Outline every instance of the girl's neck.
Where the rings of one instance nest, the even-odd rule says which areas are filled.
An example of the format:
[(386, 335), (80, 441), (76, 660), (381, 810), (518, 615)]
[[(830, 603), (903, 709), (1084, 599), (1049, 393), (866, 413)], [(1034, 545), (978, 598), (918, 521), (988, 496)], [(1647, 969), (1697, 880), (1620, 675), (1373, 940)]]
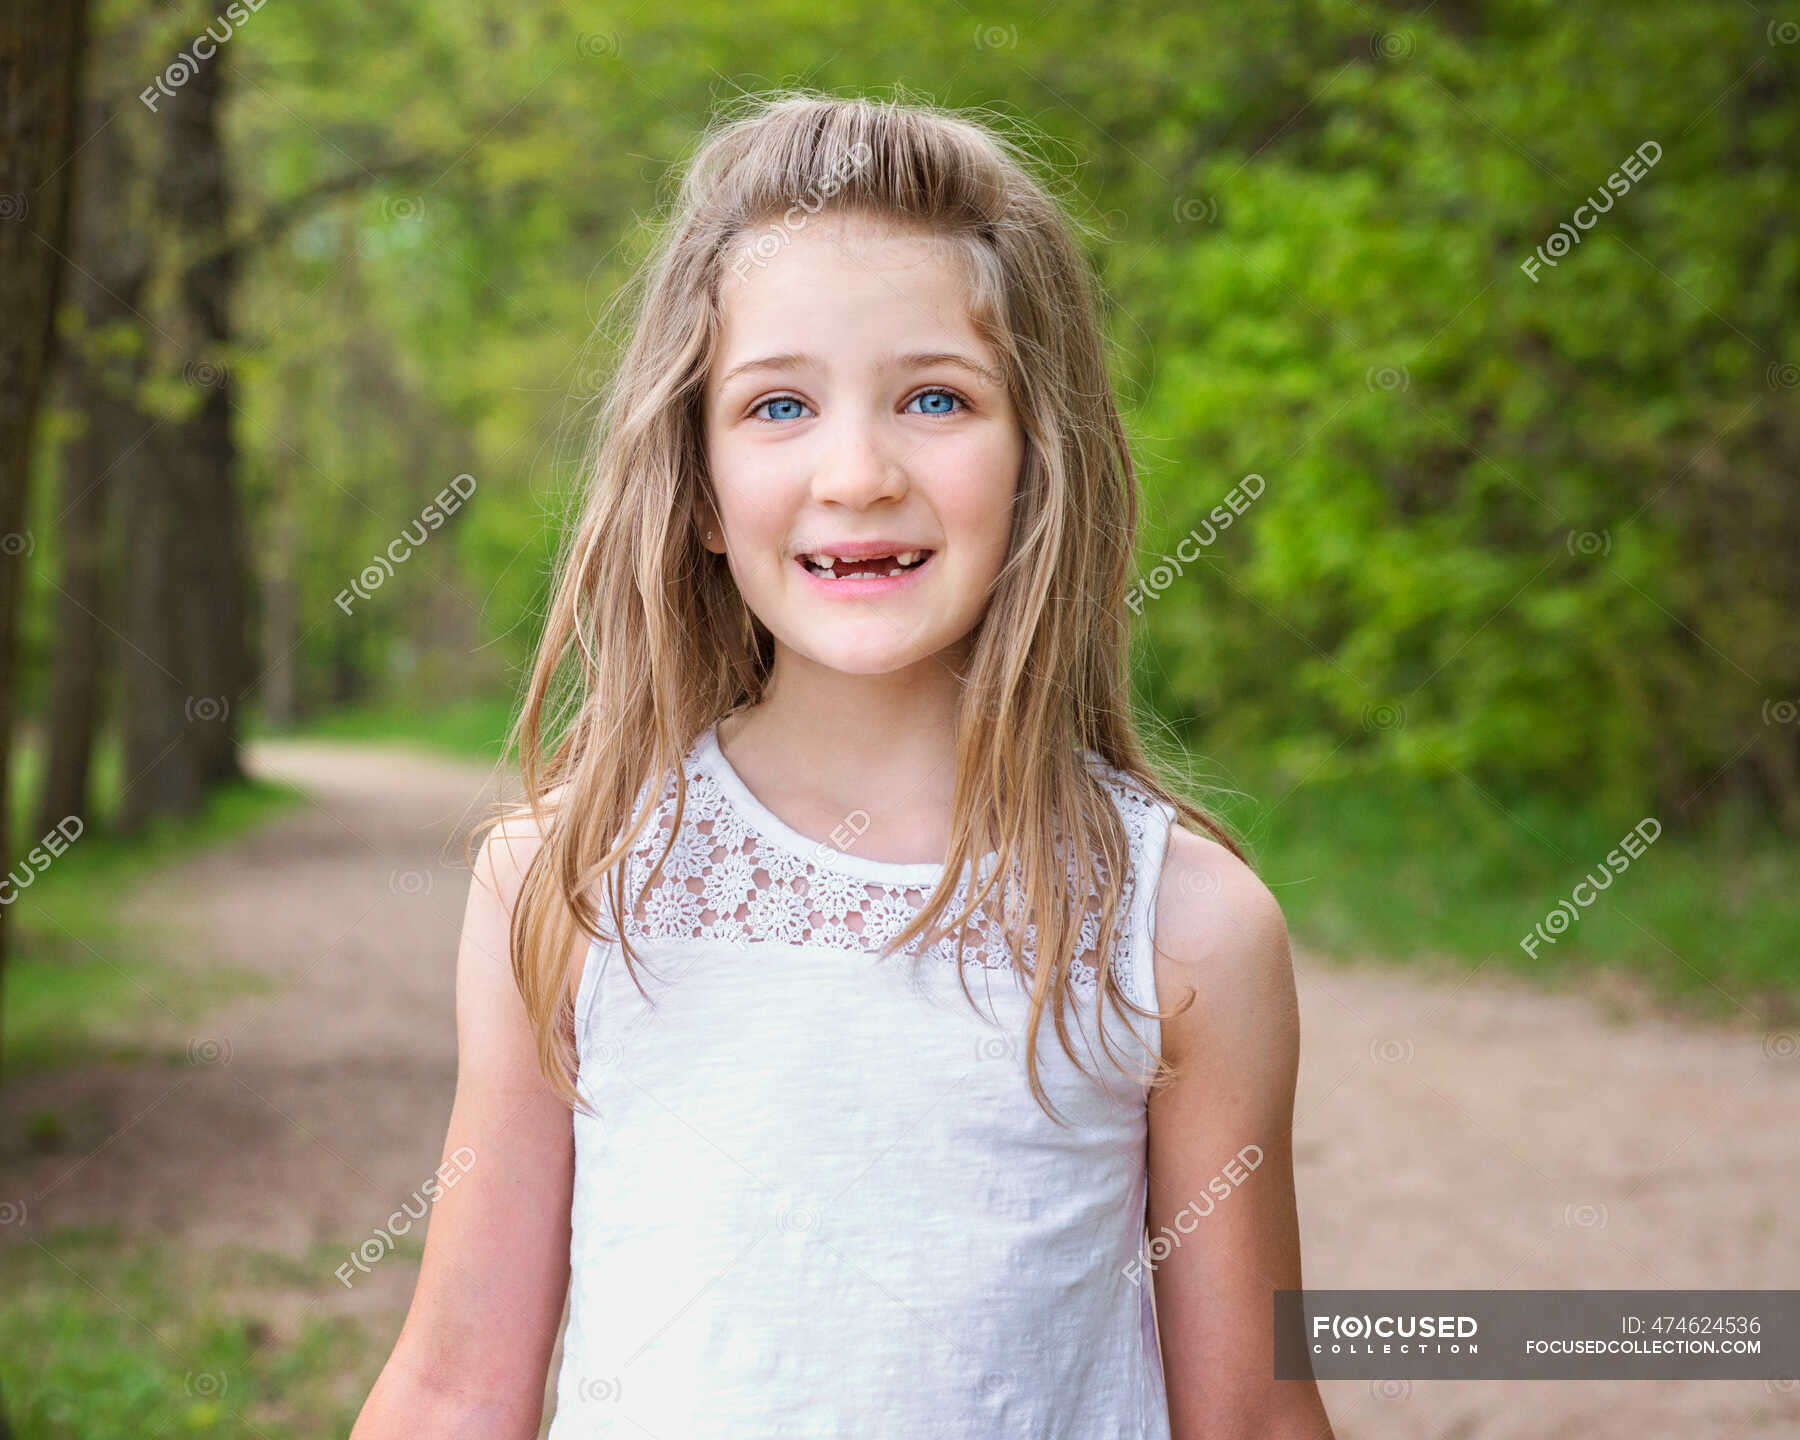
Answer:
[(867, 815), (867, 845), (883, 854), (938, 860), (946, 849), (956, 773), (956, 734), (961, 685), (948, 666), (934, 662), (881, 676), (849, 675), (813, 665), (778, 666), (761, 703), (722, 718), (716, 733), (722, 753), (747, 786), (778, 816), (804, 834), (826, 833), (857, 810)]

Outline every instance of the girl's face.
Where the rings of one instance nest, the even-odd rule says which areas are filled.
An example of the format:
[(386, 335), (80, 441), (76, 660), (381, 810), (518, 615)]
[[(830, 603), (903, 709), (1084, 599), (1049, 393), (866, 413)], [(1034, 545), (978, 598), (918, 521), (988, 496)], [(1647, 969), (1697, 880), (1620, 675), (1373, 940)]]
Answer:
[[(992, 351), (981, 341), (968, 315), (968, 290), (956, 258), (944, 242), (846, 215), (811, 217), (766, 263), (725, 264), (722, 289), (723, 331), (705, 392), (706, 454), (720, 513), (700, 516), (709, 549), (724, 554), (746, 604), (782, 645), (835, 672), (882, 675), (951, 651), (959, 659), (1006, 557), (1025, 440)], [(821, 573), (831, 555), (840, 579)]]

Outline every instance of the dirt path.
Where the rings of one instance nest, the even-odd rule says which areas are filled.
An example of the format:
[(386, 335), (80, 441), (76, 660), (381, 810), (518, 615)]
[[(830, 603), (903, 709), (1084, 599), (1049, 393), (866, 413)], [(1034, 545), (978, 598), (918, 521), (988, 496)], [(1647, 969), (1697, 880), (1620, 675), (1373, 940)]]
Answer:
[[(363, 1314), (385, 1352), (404, 1314), (416, 1268), (397, 1257), (344, 1291), (328, 1273), (438, 1166), (455, 1076), (453, 961), (469, 878), (448, 838), (473, 819), (484, 769), (390, 749), (282, 742), (254, 747), (255, 771), (306, 787), (310, 801), (239, 845), (170, 869), (131, 903), (146, 932), (175, 937), (194, 965), (223, 964), (267, 974), (275, 988), (224, 1003), (192, 1022), (147, 992), (144, 1021), (197, 1064), (99, 1067), (17, 1085), (4, 1104), (92, 1117), (71, 1150), (9, 1164), (0, 1199), (23, 1197), (29, 1212), (0, 1244), (72, 1224), (111, 1223), (162, 1246), (240, 1244), (302, 1256), (326, 1250), (327, 1294), (276, 1305), (245, 1297), (282, 1334), (318, 1306)], [(1800, 1166), (1800, 1059), (1759, 1032), (1680, 1023), (1491, 975), (1327, 966), (1299, 957), (1304, 1049), (1296, 1118), (1298, 1184), (1308, 1285), (1349, 1288), (1800, 1288), (1800, 1237), (1790, 1197)], [(1336, 1382), (1323, 1386), (1339, 1437), (1772, 1436), (1800, 1433), (1800, 1389), (1758, 1382)]]

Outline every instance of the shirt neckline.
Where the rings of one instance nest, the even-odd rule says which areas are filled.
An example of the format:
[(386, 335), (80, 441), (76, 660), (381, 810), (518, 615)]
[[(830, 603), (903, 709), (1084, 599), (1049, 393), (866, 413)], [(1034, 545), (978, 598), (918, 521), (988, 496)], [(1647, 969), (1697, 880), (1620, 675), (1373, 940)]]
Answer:
[[(696, 759), (732, 803), (746, 815), (766, 839), (817, 866), (853, 875), (874, 882), (932, 888), (946, 872), (943, 862), (892, 862), (875, 860), (850, 853), (829, 841), (806, 836), (785, 823), (755, 796), (726, 757), (718, 743), (716, 720), (702, 733), (695, 747)], [(995, 863), (996, 855), (991, 851), (982, 861), (980, 873), (985, 877)]]

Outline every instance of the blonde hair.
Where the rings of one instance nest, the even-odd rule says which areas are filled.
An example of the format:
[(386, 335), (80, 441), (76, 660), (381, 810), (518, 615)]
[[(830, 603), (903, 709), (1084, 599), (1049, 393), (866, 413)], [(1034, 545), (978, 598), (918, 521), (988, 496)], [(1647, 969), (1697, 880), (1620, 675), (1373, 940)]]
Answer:
[[(684, 175), (674, 212), (643, 270), (629, 338), (601, 398), (584, 473), (585, 507), (557, 563), (553, 597), (521, 712), (513, 727), (529, 812), (544, 841), (524, 877), (512, 918), (512, 964), (547, 1082), (572, 1106), (588, 1107), (577, 1089), (570, 992), (576, 929), (601, 939), (593, 892), (602, 883), (621, 957), (642, 991), (623, 917), (659, 878), (674, 828), (640, 897), (625, 897), (625, 858), (656, 813), (657, 787), (634, 809), (648, 779), (676, 775), (675, 829), (687, 801), (682, 759), (707, 725), (761, 698), (773, 661), (773, 637), (748, 611), (722, 558), (702, 547), (695, 517), (715, 508), (706, 471), (702, 400), (719, 333), (721, 272), (779, 234), (765, 229), (780, 217), (829, 209), (933, 233), (968, 259), (974, 325), (999, 358), (1026, 439), (1008, 553), (966, 660), (949, 849), (941, 883), (883, 953), (955, 934), (960, 968), (965, 925), (1003, 878), (1007, 945), (1031, 992), (1025, 1053), (1031, 1093), (1050, 1110), (1038, 1071), (1037, 1028), (1047, 1006), (1066, 1054), (1079, 1066), (1066, 1019), (1087, 894), (1103, 896), (1094, 966), (1096, 1019), (1105, 1000), (1149, 1016), (1121, 990), (1109, 956), (1122, 925), (1117, 884), (1130, 858), (1124, 824), (1082, 747), (1242, 857), (1222, 824), (1158, 780), (1129, 711), (1127, 595), (1138, 533), (1137, 477), (1108, 378), (1098, 290), (1074, 241), (1073, 222), (1036, 177), (1022, 147), (988, 123), (933, 106), (781, 90), (717, 117)], [(945, 922), (958, 879), (990, 850), (998, 861), (960, 913)], [(1036, 923), (1033, 966), (1019, 940)], [(1158, 1084), (1173, 1072), (1150, 1049)]]

